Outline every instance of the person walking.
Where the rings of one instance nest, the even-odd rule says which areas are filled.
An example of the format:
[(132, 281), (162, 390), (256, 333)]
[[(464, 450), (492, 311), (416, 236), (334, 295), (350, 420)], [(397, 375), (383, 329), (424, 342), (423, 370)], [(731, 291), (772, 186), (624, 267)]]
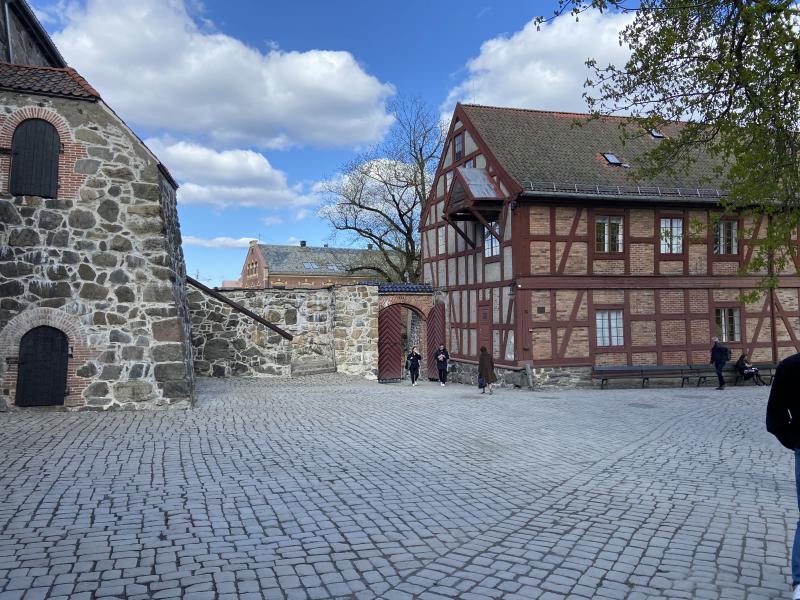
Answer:
[[(795, 419), (794, 415), (800, 413), (797, 390), (800, 385), (800, 353), (796, 353), (780, 362), (774, 374), (766, 412), (766, 425), (767, 431), (773, 434), (783, 446), (795, 453), (795, 479), (799, 507), (800, 505), (800, 418)], [(800, 521), (799, 519), (793, 542), (791, 560), (791, 566), (793, 593), (792, 600), (800, 600)]]
[(417, 351), (417, 346), (412, 346), (411, 350), (407, 357), (407, 368), (410, 374), (412, 386), (416, 386), (420, 371), (421, 355)]
[(480, 383), (482, 389), (481, 394), (485, 393), (485, 389), (488, 387), (490, 396), (493, 394), (493, 384), (497, 381), (493, 356), (487, 352), (486, 346), (481, 346), (478, 364), (479, 385)]
[(730, 350), (721, 343), (718, 337), (713, 337), (713, 345), (710, 352), (710, 364), (713, 364), (718, 378), (718, 385), (717, 390), (725, 390), (725, 381), (722, 372), (727, 361), (730, 360)]
[(447, 371), (449, 358), (449, 354), (444, 344), (440, 344), (435, 353), (439, 381), (441, 386), (445, 386), (447, 381)]
[(758, 369), (751, 364), (747, 359), (745, 353), (742, 353), (735, 364), (735, 368), (739, 374), (745, 381), (753, 379), (757, 385), (762, 386), (766, 385), (766, 383), (761, 376)]

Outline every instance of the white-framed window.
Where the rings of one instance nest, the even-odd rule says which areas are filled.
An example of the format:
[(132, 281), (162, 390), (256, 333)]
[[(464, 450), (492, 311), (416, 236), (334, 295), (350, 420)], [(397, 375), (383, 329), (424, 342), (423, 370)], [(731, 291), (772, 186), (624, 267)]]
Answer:
[(722, 220), (714, 224), (714, 232), (713, 253), (719, 255), (721, 254), (734, 255), (738, 254), (738, 222), (730, 220)]
[(740, 312), (738, 308), (715, 308), (716, 328), (717, 335), (722, 342), (736, 342), (741, 341), (740, 316)]
[(463, 133), (458, 135), (454, 139), (454, 160), (457, 161), (461, 159), (464, 155), (464, 137)]
[(683, 218), (662, 218), (660, 230), (660, 250), (662, 254), (679, 254), (683, 253)]
[[(492, 234), (488, 228), (484, 228), (484, 257), (495, 257), (500, 255), (500, 242)], [(491, 228), (497, 231), (498, 227), (496, 220), (488, 223)]]
[(624, 346), (623, 310), (598, 310), (595, 312), (596, 328), (596, 345), (599, 347)]
[(595, 221), (596, 231), (596, 241), (595, 250), (599, 253), (621, 253), (623, 250), (623, 220), (621, 216), (598, 216)]

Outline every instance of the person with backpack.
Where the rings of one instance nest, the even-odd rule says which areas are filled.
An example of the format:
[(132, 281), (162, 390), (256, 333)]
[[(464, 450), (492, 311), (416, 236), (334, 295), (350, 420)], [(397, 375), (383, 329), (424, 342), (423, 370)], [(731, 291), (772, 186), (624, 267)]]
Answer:
[(710, 364), (713, 364), (718, 378), (718, 385), (717, 390), (725, 390), (725, 382), (722, 371), (725, 365), (731, 358), (731, 350), (725, 346), (720, 342), (719, 338), (715, 336), (713, 339), (713, 345), (710, 352)]
[(440, 344), (438, 348), (435, 352), (436, 361), (439, 380), (441, 386), (445, 386), (447, 381), (447, 373), (449, 357), (449, 354), (444, 344)]
[(421, 356), (417, 351), (416, 346), (412, 346), (411, 350), (407, 357), (406, 367), (410, 375), (412, 386), (416, 386), (420, 371)]

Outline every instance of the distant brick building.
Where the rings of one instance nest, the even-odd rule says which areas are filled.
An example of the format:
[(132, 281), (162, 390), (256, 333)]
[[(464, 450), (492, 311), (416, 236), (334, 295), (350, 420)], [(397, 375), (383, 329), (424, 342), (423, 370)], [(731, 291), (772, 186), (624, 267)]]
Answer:
[(176, 185), (163, 165), (78, 73), (68, 67), (23, 0), (7, 0), (0, 21), (0, 107), (0, 281), (0, 403), (22, 406), (54, 405), (81, 408), (189, 406), (193, 393), (192, 356), (186, 295), (185, 271), (176, 206)]
[(800, 349), (800, 281), (793, 267), (781, 276), (779, 287), (753, 304), (743, 304), (740, 293), (756, 288), (760, 278), (736, 275), (753, 253), (753, 243), (745, 234), (763, 235), (765, 221), (730, 215), (698, 235), (690, 234), (690, 222), (710, 223), (719, 211), (720, 185), (707, 182), (714, 165), (703, 155), (688, 172), (674, 176), (665, 173), (634, 184), (628, 174), (635, 173), (642, 154), (676, 131), (679, 123), (659, 131), (646, 132), (622, 146), (618, 118), (591, 119), (583, 115), (458, 104), (422, 221), (422, 279), (447, 294), (447, 338), (453, 358), (463, 362), (474, 360), (481, 345), (491, 349), (499, 363), (514, 369), (526, 365), (547, 370), (573, 370), (584, 375), (592, 365), (707, 364), (711, 336), (718, 335), (736, 352), (744, 351), (755, 361), (776, 361)]
[[(299, 246), (262, 244), (252, 241), (248, 251), (239, 281), (240, 287), (253, 289), (274, 288), (286, 289), (299, 288), (321, 288), (333, 285), (350, 285), (363, 280), (386, 280), (380, 273), (388, 271), (381, 252), (370, 247), (366, 249), (319, 247), (310, 247), (303, 240)], [(226, 282), (225, 287), (232, 287), (233, 282)]]

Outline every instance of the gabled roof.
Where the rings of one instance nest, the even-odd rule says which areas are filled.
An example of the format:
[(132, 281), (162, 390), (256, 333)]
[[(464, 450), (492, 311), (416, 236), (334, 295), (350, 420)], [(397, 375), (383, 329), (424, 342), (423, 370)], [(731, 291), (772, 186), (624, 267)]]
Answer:
[(372, 265), (386, 270), (386, 263), (380, 251), (367, 249), (341, 248), (283, 245), (258, 244), (258, 248), (266, 262), (270, 274), (314, 276), (312, 275), (343, 276), (375, 276), (377, 272), (367, 269), (363, 269), (352, 271), (350, 269), (367, 265)]
[[(534, 192), (595, 193), (619, 196), (656, 196), (719, 197), (722, 183), (714, 172), (715, 163), (708, 155), (698, 154), (696, 162), (685, 172), (659, 174), (643, 179), (636, 169), (644, 153), (656, 147), (661, 141), (647, 132), (621, 143), (621, 127), (632, 122), (622, 117), (603, 117), (595, 119), (586, 114), (494, 107), (464, 104), (459, 107), (500, 165), (523, 189)], [(668, 137), (675, 135), (684, 124), (675, 123), (664, 127), (662, 133)], [(622, 165), (613, 166), (602, 156), (611, 152), (621, 159)]]
[(58, 68), (22, 65), (0, 62), (0, 90), (28, 93), (90, 101), (96, 101), (100, 99), (100, 95), (86, 80), (70, 67)]

